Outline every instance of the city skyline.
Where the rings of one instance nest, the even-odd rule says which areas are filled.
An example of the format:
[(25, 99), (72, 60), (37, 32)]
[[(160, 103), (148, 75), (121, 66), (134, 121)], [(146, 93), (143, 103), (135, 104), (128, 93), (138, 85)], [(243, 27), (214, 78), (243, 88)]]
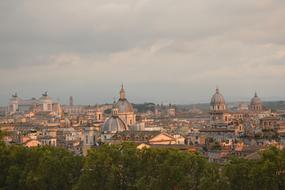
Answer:
[(285, 27), (283, 23), (285, 2), (278, 0), (251, 0), (243, 2), (230, 2), (225, 0), (196, 2), (183, 0), (178, 3), (170, 0), (159, 0), (154, 2), (147, 0), (96, 1), (54, 0), (42, 2), (34, 0), (30, 1), (24, 0), (20, 2), (13, 0), (0, 2), (0, 18), (1, 22), (0, 31), (0, 70), (1, 78), (0, 105), (6, 106), (12, 94), (16, 92), (23, 98), (39, 97), (46, 90), (55, 100), (59, 99), (66, 104), (70, 95), (74, 96), (75, 104), (98, 104), (112, 102), (114, 96), (118, 97), (119, 86), (124, 82), (127, 92), (127, 96), (131, 102), (138, 103), (146, 102), (183, 104), (196, 103), (208, 103), (211, 96), (218, 85), (227, 102), (236, 101), (249, 101), (256, 91), (263, 100), (285, 100), (285, 91), (283, 82), (285, 78), (285, 43), (284, 39)]
[[(10, 98), (17, 97), (21, 98), (22, 99), (36, 99), (41, 97), (39, 96), (48, 96), (56, 102), (66, 105), (70, 105), (70, 99), (72, 99), (72, 105), (88, 105), (107, 104), (111, 104), (115, 101), (120, 97), (119, 93), (117, 91), (117, 94), (113, 96), (113, 99), (105, 102), (101, 102), (91, 103), (93, 102), (82, 103), (74, 101), (77, 98), (72, 95), (66, 97), (62, 100), (59, 98), (55, 98), (56, 96), (51, 95), (47, 92), (49, 91), (44, 91), (44, 93), (42, 93), (38, 96), (34, 96), (28, 97), (23, 96), (15, 92), (11, 94)], [(205, 104), (210, 103), (210, 97), (209, 95), (209, 100), (204, 102), (203, 101), (197, 102), (176, 103), (174, 102), (176, 101), (167, 101), (169, 100), (157, 102), (155, 101), (147, 100), (143, 102), (136, 102), (130, 101), (135, 104), (148, 103), (165, 104), (163, 105), (172, 104), (182, 105), (193, 104)], [(259, 96), (258, 92), (256, 91), (253, 93), (255, 94), (250, 97), (244, 97), (243, 99), (233, 100), (232, 100), (230, 96), (228, 100), (226, 96), (226, 102), (229, 103), (236, 103), (238, 102), (249, 103), (252, 97), (255, 96)], [(284, 101), (281, 99), (267, 99), (263, 97), (261, 97), (262, 100), (267, 101)], [(127, 98), (131, 100), (136, 99), (128, 96), (128, 92), (126, 89)], [(219, 90), (220, 88), (216, 85), (215, 91)], [(7, 105), (9, 101), (9, 99), (8, 98), (7, 101)], [(219, 93), (223, 94), (225, 93), (221, 92)], [(122, 83), (121, 87), (123, 87), (124, 88)], [(96, 100), (96, 99), (97, 98), (93, 99)], [(214, 90), (213, 93), (214, 95)]]

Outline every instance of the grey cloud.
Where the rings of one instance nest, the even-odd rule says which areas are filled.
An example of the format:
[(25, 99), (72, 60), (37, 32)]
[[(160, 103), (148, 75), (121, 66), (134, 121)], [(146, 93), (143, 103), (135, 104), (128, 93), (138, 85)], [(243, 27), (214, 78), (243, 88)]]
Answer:
[[(80, 97), (88, 96), (84, 93), (97, 94), (94, 100), (90, 97), (82, 99), (91, 102), (97, 99), (104, 102), (108, 100), (116, 93), (115, 86), (122, 82), (126, 83), (136, 90), (131, 91), (135, 101), (143, 101), (147, 99), (173, 101), (177, 98), (177, 102), (207, 101), (212, 89), (219, 84), (232, 93), (228, 96), (237, 97), (240, 92), (242, 97), (251, 95), (251, 90), (264, 90), (265, 96), (272, 96), (281, 93), (280, 97), (284, 98), (280, 89), (272, 89), (271, 84), (280, 84), (285, 78), (284, 57), (285, 47), (284, 34), (285, 2), (281, 0), (255, 0), (239, 1), (217, 0), (194, 1), (184, 0), (179, 1), (169, 0), (87, 0), (83, 1), (71, 0), (51, 0), (47, 1), (29, 0), (11, 0), (7, 1), (1, 0), (0, 5), (0, 73), (2, 77), (13, 77), (0, 83), (3, 89), (0, 94), (1, 103), (5, 103), (8, 98), (8, 92), (16, 90), (27, 91), (31, 95), (47, 88), (62, 97), (72, 93)], [(141, 96), (142, 91), (137, 84), (151, 91), (153, 95)], [(177, 93), (169, 92), (169, 86), (175, 86)], [(156, 85), (162, 87), (158, 91)]]

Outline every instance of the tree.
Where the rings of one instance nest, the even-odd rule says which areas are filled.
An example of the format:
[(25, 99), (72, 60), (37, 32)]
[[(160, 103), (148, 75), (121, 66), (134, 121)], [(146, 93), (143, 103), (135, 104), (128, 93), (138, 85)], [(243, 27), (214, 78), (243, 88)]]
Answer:
[(247, 160), (242, 158), (233, 157), (225, 166), (223, 171), (224, 173), (223, 174), (228, 180), (230, 189), (237, 190), (254, 189), (253, 185), (252, 184), (252, 178), (251, 171), (254, 166), (255, 168), (255, 163), (252, 161)]
[(88, 155), (85, 160), (83, 171), (82, 175), (79, 182), (76, 187), (76, 189), (134, 189), (134, 186), (138, 164), (138, 156), (136, 146), (132, 144), (125, 143), (121, 145), (104, 145), (97, 149), (90, 150)]
[(257, 162), (256, 168), (255, 169), (254, 167), (252, 172), (254, 177), (253, 179), (254, 183), (257, 188), (255, 189), (270, 189), (274, 190), (285, 189), (285, 151), (281, 149), (281, 151), (274, 147), (270, 147), (272, 148), (266, 150), (261, 153), (262, 154), (262, 158), (261, 160)]
[(55, 148), (49, 147), (35, 148), (31, 148), (31, 149), (20, 146), (12, 145), (14, 146), (0, 146), (0, 188), (9, 189), (71, 189), (74, 183), (77, 183), (80, 173), (82, 162), (82, 158), (74, 155), (66, 150)]
[(199, 188), (201, 190), (219, 190), (221, 189), (226, 190), (230, 189), (228, 180), (223, 173), (223, 166), (213, 163), (207, 163), (204, 173), (203, 178), (202, 176), (201, 182)]

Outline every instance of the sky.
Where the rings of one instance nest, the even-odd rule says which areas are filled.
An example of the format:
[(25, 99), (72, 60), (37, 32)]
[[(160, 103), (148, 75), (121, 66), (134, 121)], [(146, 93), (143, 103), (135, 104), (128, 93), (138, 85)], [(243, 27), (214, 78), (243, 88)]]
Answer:
[(74, 97), (75, 104), (92, 104), (112, 102), (114, 97), (118, 99), (121, 83), (125, 86), (127, 97), (131, 102), (138, 103), (148, 102), (181, 104), (209, 102), (217, 85), (227, 101), (246, 101), (253, 97), (255, 90), (263, 100), (285, 100), (285, 77), (285, 0), (279, 0), (161, 0), (25, 0), (0, 0), (0, 105), (7, 105), (12, 93), (17, 92), (21, 98), (40, 97), (44, 91), (48, 91), (52, 98), (66, 104), (70, 95)]

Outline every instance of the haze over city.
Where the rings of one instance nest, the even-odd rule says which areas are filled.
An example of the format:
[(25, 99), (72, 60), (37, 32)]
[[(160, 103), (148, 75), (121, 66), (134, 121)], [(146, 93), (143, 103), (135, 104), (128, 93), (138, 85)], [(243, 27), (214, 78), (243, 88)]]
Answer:
[(170, 190), (285, 190), (285, 21), (285, 0), (75, 0), (0, 0), (0, 189), (31, 190)]
[(14, 0), (0, 2), (0, 72), (1, 78), (0, 105), (7, 105), (12, 93), (16, 92), (23, 98), (40, 97), (44, 91), (48, 91), (50, 96), (66, 104), (70, 95), (74, 96), (75, 104), (91, 104), (111, 102), (118, 92), (123, 82), (130, 102), (147, 102), (185, 104), (189, 103), (208, 102), (217, 85), (228, 101), (249, 101), (256, 90), (263, 100), (285, 100), (285, 94), (284, 82), (285, 78), (285, 27), (284, 23), (285, 13), (285, 1), (279, 0), (264, 0), (230, 1), (226, 0), (206, 1), (140, 0), (87, 0), (83, 1), (67, 0), (51, 0), (47, 1), (29, 0), (18, 1)]

